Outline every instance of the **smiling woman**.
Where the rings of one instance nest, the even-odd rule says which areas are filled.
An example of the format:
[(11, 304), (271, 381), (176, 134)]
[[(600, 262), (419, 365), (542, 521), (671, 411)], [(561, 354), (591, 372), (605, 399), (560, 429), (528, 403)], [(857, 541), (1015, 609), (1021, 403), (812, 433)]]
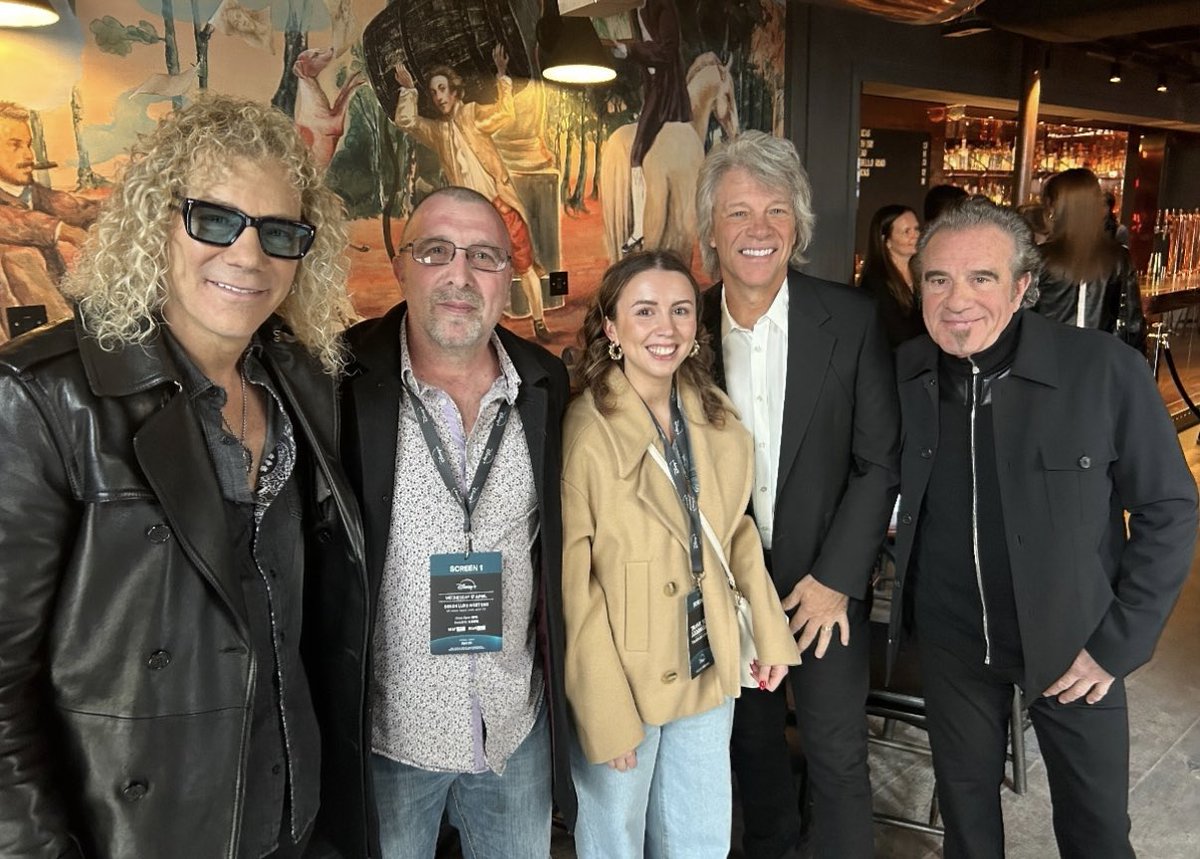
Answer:
[[(740, 692), (744, 668), (761, 689), (775, 689), (799, 655), (767, 573), (757, 532), (746, 512), (753, 466), (750, 437), (711, 378), (709, 334), (697, 324), (699, 291), (684, 262), (666, 251), (631, 254), (607, 270), (584, 324), (584, 351), (576, 381), (584, 391), (569, 407), (564, 427), (563, 504), (563, 603), (566, 626), (566, 685), (579, 737), (572, 754), (572, 773), (579, 800), (576, 847), (580, 859), (641, 856), (644, 843), (670, 842), (688, 857), (726, 857), (730, 838), (731, 781), (728, 745), (734, 699)], [(757, 660), (742, 653), (735, 607), (744, 600), (752, 614)], [(669, 820), (647, 811), (655, 805), (676, 808)]]

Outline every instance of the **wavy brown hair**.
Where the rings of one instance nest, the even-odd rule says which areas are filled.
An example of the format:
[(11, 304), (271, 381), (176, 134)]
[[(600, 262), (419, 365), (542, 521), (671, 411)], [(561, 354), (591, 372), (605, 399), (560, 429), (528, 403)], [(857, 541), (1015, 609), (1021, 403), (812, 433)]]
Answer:
[(292, 289), (276, 311), (300, 342), (334, 376), (346, 362), (340, 334), (356, 317), (347, 292), (347, 227), (341, 199), (324, 184), (324, 172), (316, 164), (289, 117), (266, 104), (226, 96), (207, 95), (165, 117), (154, 131), (139, 138), (130, 151), (130, 160), (85, 243), (74, 271), (63, 282), (63, 291), (78, 301), (84, 326), (105, 351), (152, 340), (156, 334), (165, 298), (170, 234), (180, 216), (178, 202), (193, 181), (225, 175), (234, 160), (280, 165), (301, 202), (301, 219), (317, 229), (311, 249), (298, 265)]
[(604, 331), (605, 320), (615, 320), (619, 298), (627, 284), (640, 274), (653, 270), (682, 274), (692, 286), (696, 303), (697, 325), (696, 340), (700, 348), (698, 354), (685, 360), (676, 372), (676, 378), (698, 390), (706, 420), (718, 427), (723, 427), (727, 409), (719, 394), (711, 373), (713, 354), (708, 331), (699, 321), (700, 289), (686, 264), (674, 253), (666, 250), (651, 250), (629, 255), (608, 268), (586, 313), (581, 333), (582, 353), (571, 369), (575, 391), (590, 390), (599, 413), (609, 415), (615, 408), (608, 379), (613, 366), (623, 369), (623, 360), (613, 361), (609, 354), (609, 340)]

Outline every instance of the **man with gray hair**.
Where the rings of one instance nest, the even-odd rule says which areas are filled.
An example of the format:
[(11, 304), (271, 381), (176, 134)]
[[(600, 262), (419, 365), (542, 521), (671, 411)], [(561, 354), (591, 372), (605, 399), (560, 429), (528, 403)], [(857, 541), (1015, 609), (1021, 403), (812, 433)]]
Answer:
[[(869, 680), (869, 578), (892, 510), (897, 484), (898, 414), (891, 353), (871, 299), (855, 289), (804, 275), (797, 270), (814, 231), (810, 184), (792, 143), (760, 132), (748, 132), (706, 158), (697, 186), (698, 225), (705, 265), (721, 281), (703, 294), (701, 315), (714, 341), (716, 377), (754, 437), (755, 475), (752, 507), (770, 570), (805, 661), (789, 672), (813, 804), (813, 844), (817, 857), (866, 859), (874, 854), (865, 711)], [(786, 692), (744, 690), (736, 705), (731, 751), (744, 817), (743, 851), (747, 857), (769, 859), (795, 855), (800, 835), (800, 817), (785, 735)]]
[(1189, 570), (1197, 523), (1196, 488), (1153, 380), (1143, 359), (1105, 332), (1066, 327), (1024, 310), (1033, 300), (1039, 259), (1027, 224), (1014, 212), (977, 198), (950, 209), (925, 230), (912, 264), (928, 335), (908, 342), (896, 353), (903, 433), (895, 584), (889, 633), (889, 669), (899, 647), (902, 627), (915, 627), (948, 857), (1004, 857), (1000, 794), (1014, 685), (1021, 690), (1046, 763), (1059, 851), (1065, 857), (1132, 857), (1128, 811), (1128, 719), (1123, 678), (1149, 658)]

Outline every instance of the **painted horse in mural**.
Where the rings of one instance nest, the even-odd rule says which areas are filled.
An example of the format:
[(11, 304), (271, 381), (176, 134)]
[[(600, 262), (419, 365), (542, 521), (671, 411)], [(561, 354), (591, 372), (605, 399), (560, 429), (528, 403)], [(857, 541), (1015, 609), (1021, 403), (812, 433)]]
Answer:
[[(686, 79), (693, 117), (691, 123), (671, 122), (664, 124), (642, 162), (647, 190), (644, 225), (645, 247), (671, 249), (690, 262), (696, 238), (694, 193), (699, 169), (705, 154), (710, 119), (715, 118), (725, 139), (731, 139), (739, 133), (739, 122), (730, 64), (722, 63), (714, 53), (708, 52), (698, 56), (689, 68)], [(611, 262), (619, 259), (623, 240), (628, 236), (631, 222), (630, 153), (636, 130), (636, 122), (619, 128), (610, 135), (604, 146), (600, 185), (604, 222), (606, 251)]]

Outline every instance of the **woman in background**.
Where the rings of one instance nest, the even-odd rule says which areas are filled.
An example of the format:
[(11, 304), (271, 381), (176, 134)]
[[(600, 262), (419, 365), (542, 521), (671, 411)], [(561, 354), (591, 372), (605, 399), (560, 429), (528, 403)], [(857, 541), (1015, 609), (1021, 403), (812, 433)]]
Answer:
[(872, 218), (869, 230), (867, 254), (858, 284), (875, 298), (889, 343), (893, 349), (902, 343), (926, 332), (920, 311), (915, 305), (909, 261), (915, 253), (920, 230), (916, 213), (910, 208), (900, 205), (888, 205), (879, 209)]
[(1033, 309), (1047, 317), (1078, 327), (1097, 328), (1118, 335), (1127, 343), (1141, 350), (1145, 339), (1145, 326), (1136, 271), (1127, 250), (1105, 230), (1106, 207), (1098, 180), (1091, 170), (1076, 168), (1054, 175), (1046, 184), (1043, 193), (1047, 221), (1051, 231), (1050, 239), (1042, 246), (1043, 272), (1039, 281), (1040, 296)]
[[(697, 316), (699, 291), (687, 267), (671, 253), (656, 251), (629, 255), (607, 271), (585, 319), (576, 381), (582, 392), (568, 409), (564, 427), (563, 506), (564, 536), (563, 596), (566, 627), (566, 685), (579, 740), (572, 754), (572, 772), (579, 799), (575, 846), (581, 859), (666, 856), (722, 859), (729, 851), (731, 816), (730, 733), (735, 699), (748, 672), (760, 688), (775, 690), (799, 655), (765, 565), (757, 531), (746, 512), (753, 474), (752, 439), (710, 377), (711, 350)], [(757, 660), (743, 667), (736, 604), (744, 596), (752, 612)]]

